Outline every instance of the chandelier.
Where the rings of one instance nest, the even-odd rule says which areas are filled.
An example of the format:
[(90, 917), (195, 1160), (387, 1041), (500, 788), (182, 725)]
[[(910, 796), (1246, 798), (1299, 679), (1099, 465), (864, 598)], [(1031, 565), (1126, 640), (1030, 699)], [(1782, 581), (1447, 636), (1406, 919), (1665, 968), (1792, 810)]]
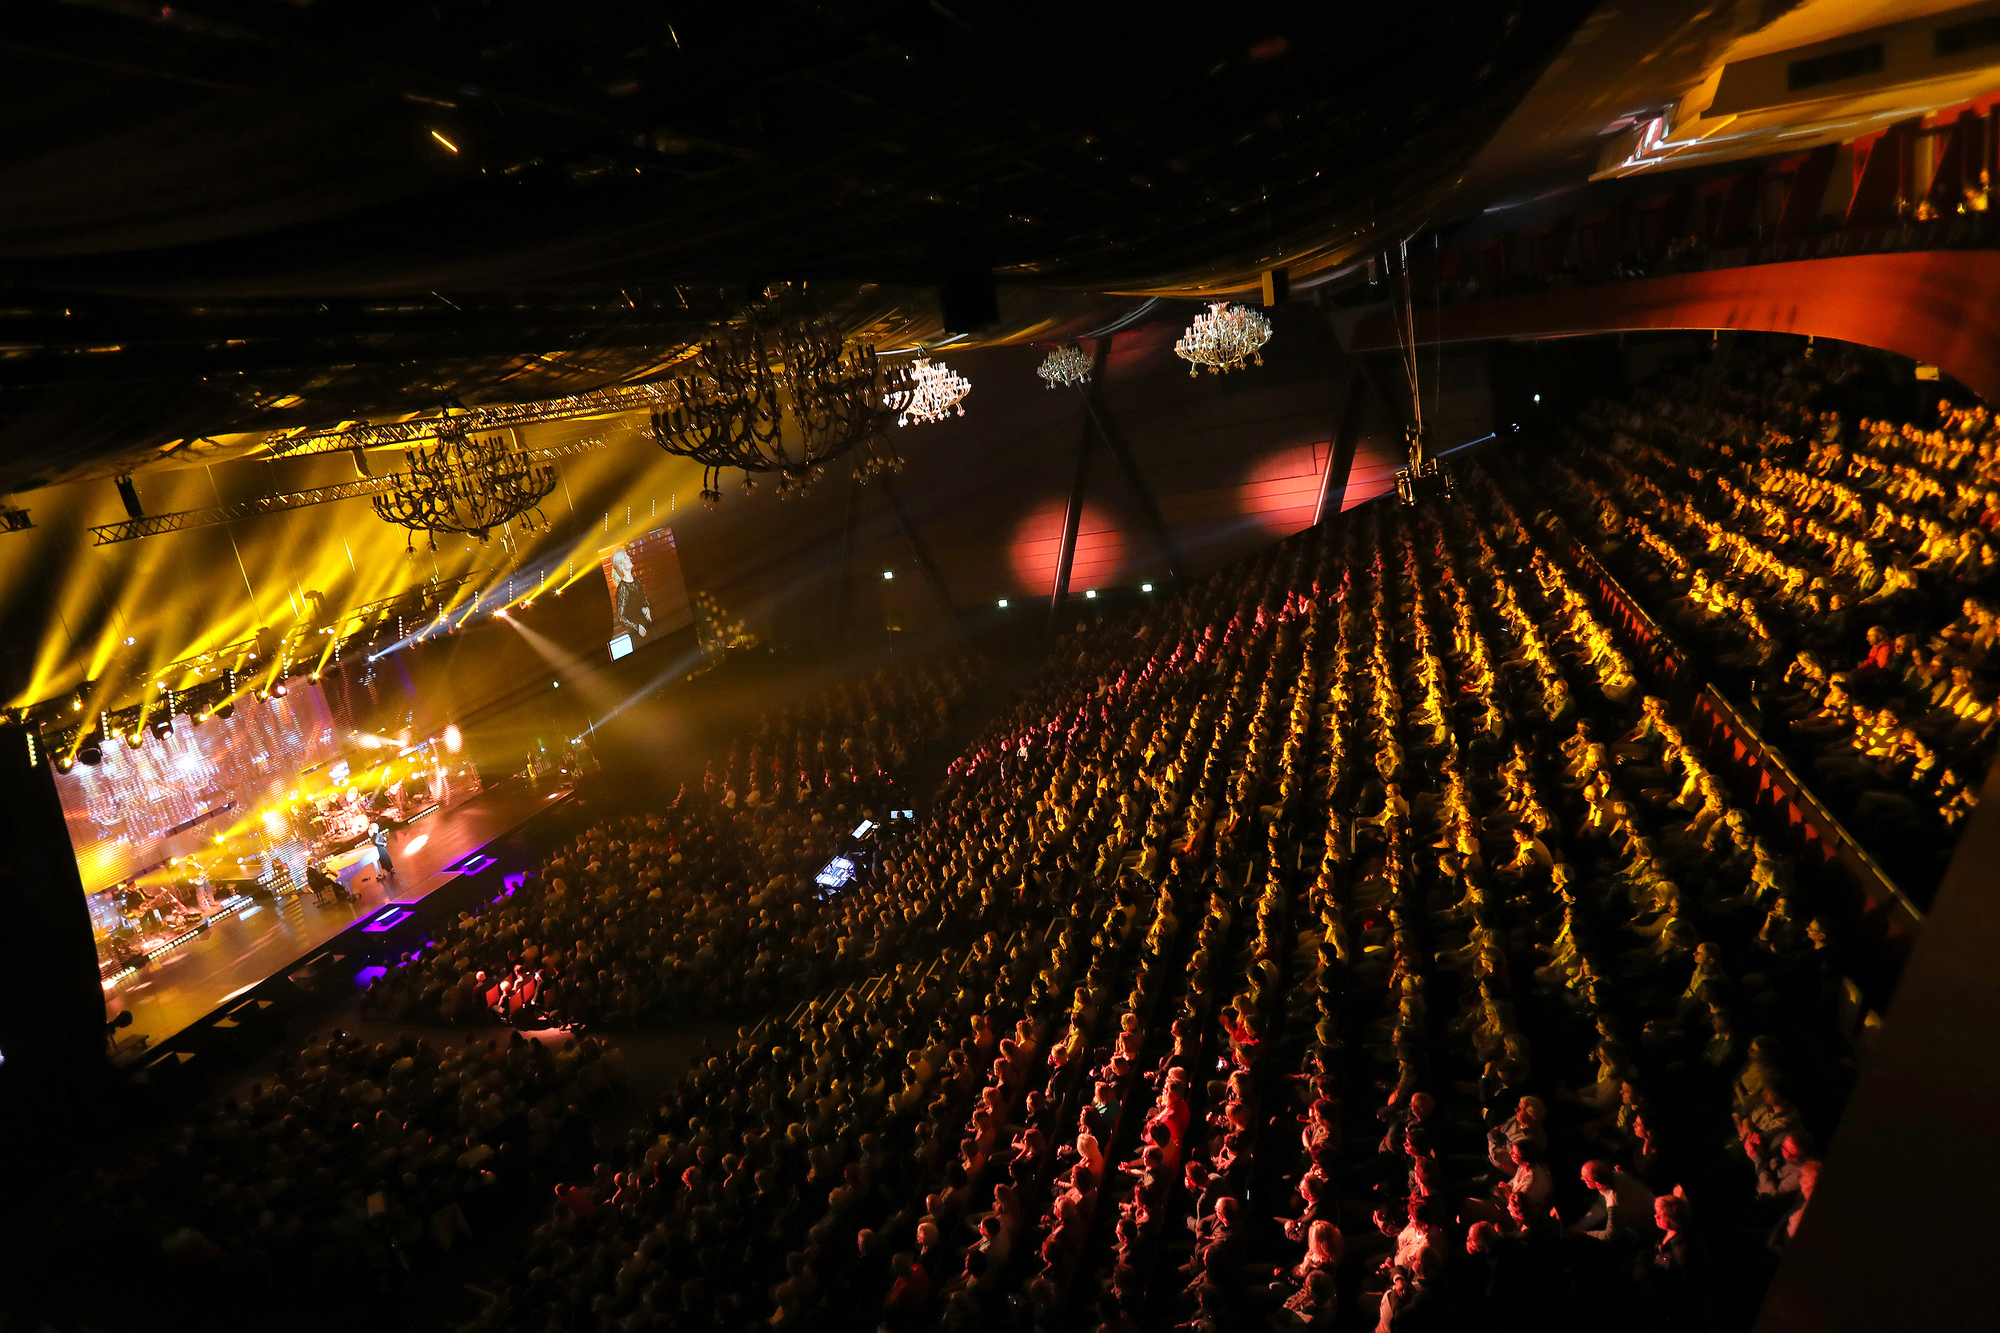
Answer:
[(1271, 335), (1270, 322), (1261, 312), (1223, 302), (1212, 302), (1208, 313), (1198, 316), (1175, 346), (1176, 354), (1190, 363), (1190, 374), (1195, 376), (1204, 365), (1212, 374), (1243, 368), (1248, 361), (1262, 366), (1260, 349)]
[(879, 440), (880, 432), (903, 411), (911, 393), (908, 368), (880, 366), (873, 346), (850, 346), (831, 323), (809, 320), (774, 324), (757, 321), (726, 339), (704, 344), (693, 360), (693, 373), (672, 382), (673, 393), (651, 419), (652, 436), (665, 452), (699, 461), (704, 467), (702, 498), (712, 504), (720, 501), (719, 474), (725, 467), (743, 470), (746, 490), (752, 487), (749, 473), (775, 473), (780, 496), (802, 491), (832, 461), (866, 444), (857, 472), (862, 478), (901, 467), (902, 461)]
[(1092, 358), (1073, 343), (1061, 346), (1049, 353), (1039, 366), (1037, 372), (1050, 388), (1079, 386), (1089, 381), (1093, 366)]
[(902, 413), (897, 418), (897, 425), (923, 424), (944, 419), (948, 415), (964, 416), (962, 402), (971, 389), (969, 381), (941, 363), (933, 363), (927, 355), (920, 355), (909, 369), (910, 387)]
[(429, 534), (430, 549), (436, 550), (439, 532), (472, 535), (486, 543), (490, 529), (521, 520), (526, 531), (533, 532), (541, 503), (559, 482), (554, 465), (533, 453), (508, 447), (504, 435), (473, 436), (456, 427), (440, 426), (435, 443), (408, 451), (409, 470), (391, 475), (387, 490), (370, 498), (376, 514), (386, 521)]

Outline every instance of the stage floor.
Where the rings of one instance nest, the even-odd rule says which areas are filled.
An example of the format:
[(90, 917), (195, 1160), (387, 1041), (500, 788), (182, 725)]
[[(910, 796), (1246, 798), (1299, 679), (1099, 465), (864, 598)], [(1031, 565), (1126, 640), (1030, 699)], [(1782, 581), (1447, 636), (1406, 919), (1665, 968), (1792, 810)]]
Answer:
[(107, 1018), (130, 1010), (134, 1023), (119, 1034), (122, 1052), (137, 1054), (136, 1036), (144, 1033), (153, 1047), (338, 934), (385, 903), (417, 901), (456, 876), (445, 869), (512, 830), (566, 792), (510, 778), (449, 810), (432, 813), (391, 834), (391, 854), (397, 876), (381, 888), (363, 892), (357, 902), (329, 901), (322, 907), (303, 894), (278, 903), (259, 900), (105, 991)]

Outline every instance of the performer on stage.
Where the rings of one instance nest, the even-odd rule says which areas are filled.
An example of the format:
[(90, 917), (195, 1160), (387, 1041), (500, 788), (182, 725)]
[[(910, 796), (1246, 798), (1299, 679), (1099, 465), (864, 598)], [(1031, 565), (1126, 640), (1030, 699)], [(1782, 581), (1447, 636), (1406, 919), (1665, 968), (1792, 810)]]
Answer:
[(377, 864), (381, 874), (386, 878), (393, 876), (394, 870), (390, 855), (388, 833), (387, 829), (378, 823), (371, 823), (369, 827), (369, 836), (377, 851)]

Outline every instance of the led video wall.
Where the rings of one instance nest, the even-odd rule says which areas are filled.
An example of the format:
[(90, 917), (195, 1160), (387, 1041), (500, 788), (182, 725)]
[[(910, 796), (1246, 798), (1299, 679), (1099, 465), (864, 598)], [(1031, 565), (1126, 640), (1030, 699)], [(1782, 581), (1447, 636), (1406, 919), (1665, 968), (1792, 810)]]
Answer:
[(334, 718), (319, 685), (296, 680), (285, 697), (238, 699), (231, 717), (214, 717), (198, 727), (183, 715), (166, 736), (150, 735), (135, 749), (118, 737), (105, 738), (101, 765), (79, 765), (55, 777), (85, 890), (93, 895), (173, 856), (187, 854), (209, 836), (216, 819), (227, 825), (241, 812), (268, 807), (295, 782), (301, 771), (340, 755)]

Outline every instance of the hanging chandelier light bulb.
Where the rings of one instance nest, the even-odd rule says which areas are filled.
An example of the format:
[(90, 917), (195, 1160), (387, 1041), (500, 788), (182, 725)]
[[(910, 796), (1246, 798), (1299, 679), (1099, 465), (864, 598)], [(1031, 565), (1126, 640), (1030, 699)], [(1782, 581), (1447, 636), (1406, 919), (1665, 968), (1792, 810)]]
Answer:
[(1249, 362), (1262, 366), (1260, 350), (1272, 335), (1269, 321), (1261, 312), (1225, 302), (1211, 302), (1207, 313), (1197, 317), (1175, 346), (1175, 354), (1190, 363), (1190, 376), (1196, 375), (1204, 366), (1213, 374), (1244, 368)]
[(1081, 386), (1090, 380), (1093, 366), (1092, 358), (1073, 343), (1067, 343), (1051, 351), (1038, 368), (1037, 372), (1049, 388)]
[(964, 416), (963, 399), (969, 394), (970, 382), (941, 363), (932, 362), (926, 354), (920, 354), (910, 369), (910, 393), (897, 422), (899, 426), (927, 423), (944, 419), (948, 415)]

